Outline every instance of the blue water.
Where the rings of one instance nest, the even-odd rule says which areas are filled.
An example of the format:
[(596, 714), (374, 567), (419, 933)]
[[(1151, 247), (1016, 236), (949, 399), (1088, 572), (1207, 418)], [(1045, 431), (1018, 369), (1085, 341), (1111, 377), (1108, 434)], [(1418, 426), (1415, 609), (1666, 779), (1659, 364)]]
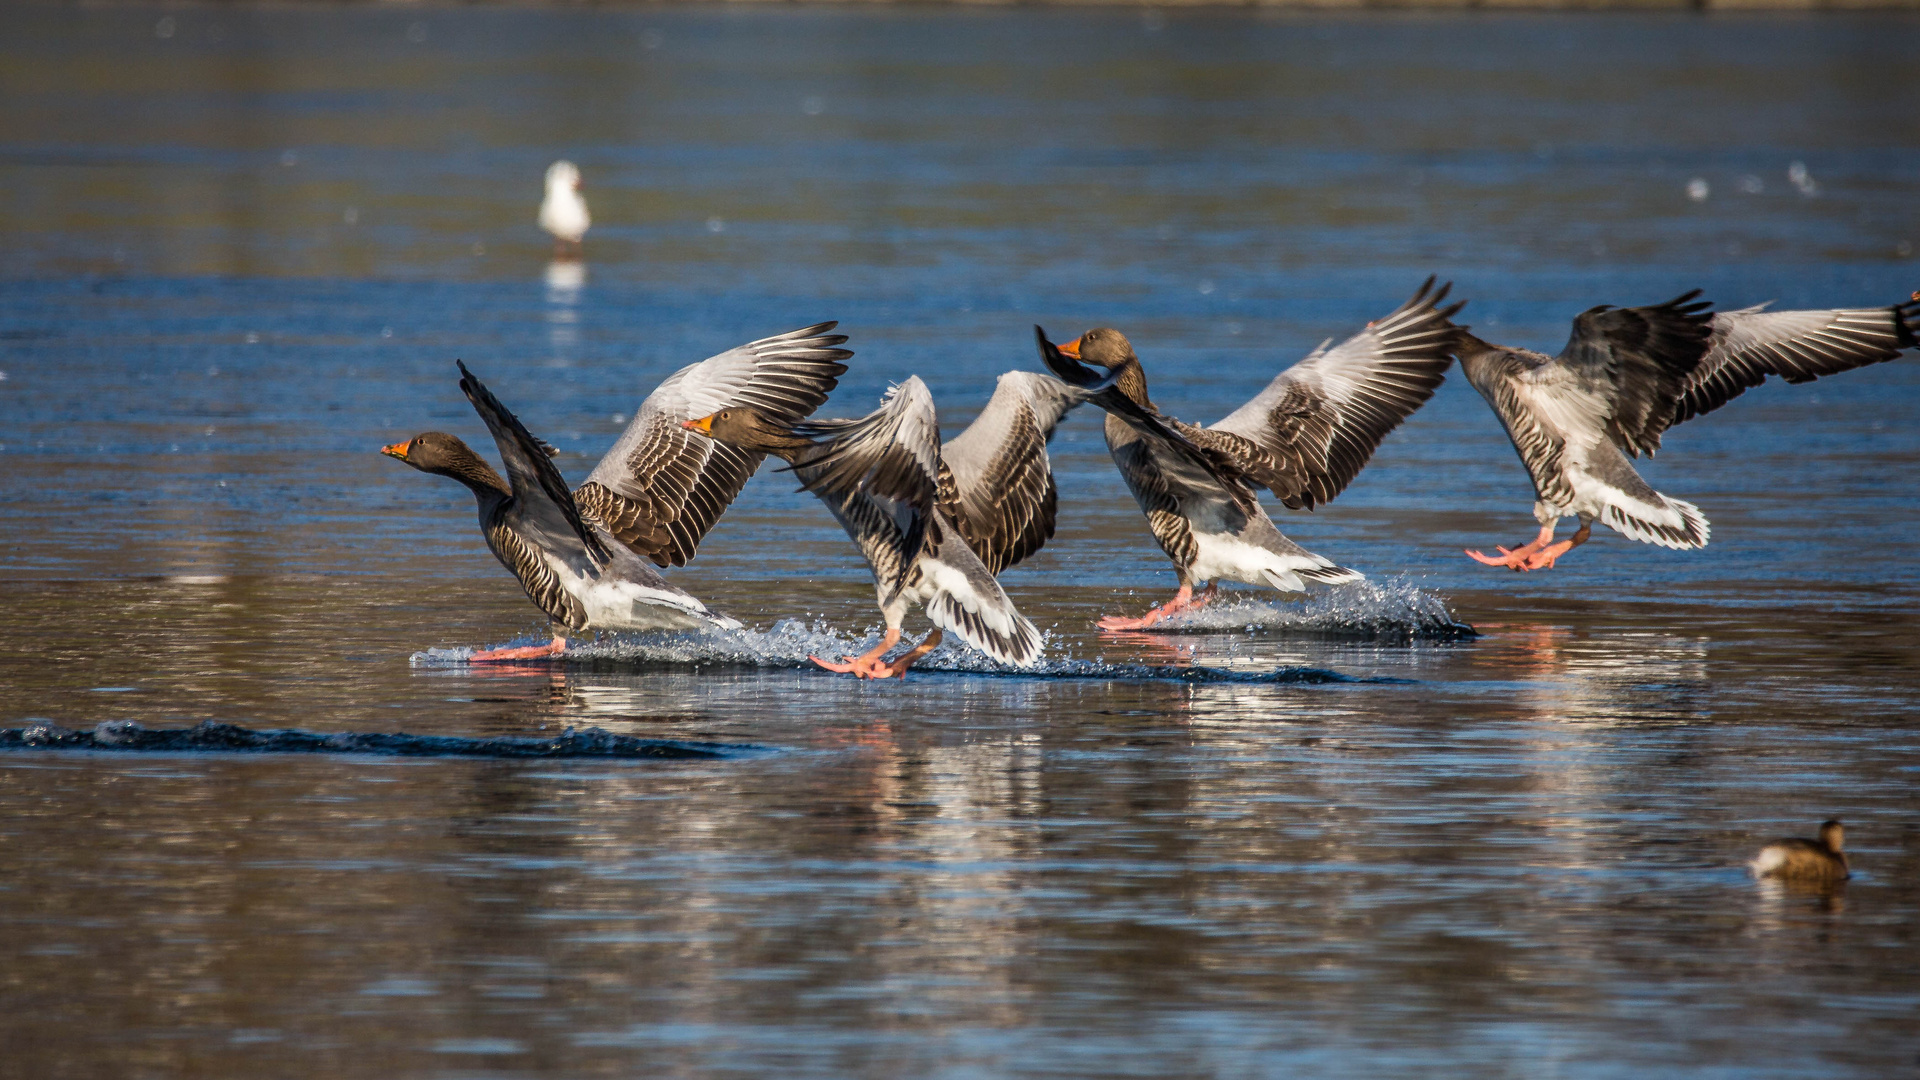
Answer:
[[(948, 646), (903, 684), (867, 686), (810, 669), (809, 651), (862, 648), (879, 630), (867, 572), (830, 518), (782, 474), (758, 476), (675, 581), (749, 628), (724, 642), (626, 636), (579, 645), (570, 664), (485, 669), (460, 662), (473, 648), (544, 637), (545, 623), (480, 543), (467, 493), (378, 456), (378, 446), (437, 428), (486, 445), (452, 367), (463, 358), (582, 479), (660, 377), (740, 341), (835, 318), (857, 353), (826, 413), (865, 413), (891, 381), (920, 374), (957, 432), (1005, 369), (1038, 367), (1031, 335), (1117, 325), (1140, 347), (1157, 404), (1183, 420), (1216, 420), (1317, 344), (1389, 311), (1431, 273), (1452, 280), (1482, 338), (1554, 350), (1587, 306), (1655, 302), (1699, 286), (1721, 307), (1886, 305), (1920, 288), (1920, 100), (1914, 16), (1027, 10), (369, 8), (16, 9), (0, 17), (0, 729), (164, 733), (156, 754), (9, 748), (0, 762), (0, 1043), (29, 1075), (508, 1076), (1904, 1076), (1916, 1058), (1920, 664), (1920, 440), (1912, 357), (1803, 387), (1769, 386), (1670, 434), (1644, 475), (1713, 520), (1706, 551), (1670, 553), (1603, 532), (1550, 573), (1493, 572), (1460, 553), (1532, 534), (1530, 485), (1491, 413), (1453, 376), (1335, 503), (1280, 526), (1370, 582), (1305, 600), (1238, 592), (1170, 635), (1101, 635), (1093, 620), (1164, 600), (1174, 580), (1107, 458), (1096, 414), (1071, 416), (1051, 447), (1063, 498), (1057, 539), (1004, 583), (1048, 637), (1048, 668), (1023, 678)], [(1843, 818), (1857, 877), (1836, 893), (1769, 889), (1741, 870), (1760, 842)], [(578, 281), (533, 224), (542, 170), (560, 156), (580, 163), (595, 221)], [(547, 745), (571, 727), (643, 746), (754, 748), (707, 760), (486, 760), (486, 748)]]

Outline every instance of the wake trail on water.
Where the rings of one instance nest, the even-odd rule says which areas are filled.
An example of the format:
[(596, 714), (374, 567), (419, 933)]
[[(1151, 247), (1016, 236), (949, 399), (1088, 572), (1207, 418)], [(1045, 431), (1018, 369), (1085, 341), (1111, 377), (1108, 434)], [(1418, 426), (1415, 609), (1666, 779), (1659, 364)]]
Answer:
[(413, 735), (402, 733), (324, 733), (295, 730), (258, 730), (211, 720), (185, 729), (152, 729), (131, 720), (103, 722), (90, 730), (69, 729), (47, 722), (30, 723), (20, 728), (0, 729), (0, 750), (82, 750), (178, 753), (306, 753), (425, 757), (572, 759), (710, 759), (736, 756), (764, 748), (743, 745), (637, 738), (594, 728), (572, 729), (551, 737), (470, 737)]
[(1231, 592), (1205, 607), (1168, 618), (1153, 628), (1155, 632), (1174, 634), (1264, 633), (1307, 638), (1396, 642), (1467, 640), (1477, 636), (1476, 631), (1453, 614), (1443, 598), (1420, 589), (1404, 577), (1358, 582), (1311, 594), (1303, 600), (1266, 599), (1273, 594)]
[[(1155, 628), (1171, 635), (1274, 632), (1341, 641), (1400, 642), (1458, 640), (1475, 636), (1472, 628), (1456, 620), (1443, 602), (1403, 581), (1382, 583), (1361, 582), (1295, 603), (1233, 598)], [(617, 633), (569, 645), (560, 664), (624, 670), (656, 670), (697, 668), (790, 669), (822, 672), (809, 658), (837, 659), (863, 653), (879, 642), (878, 632), (856, 637), (840, 633), (823, 621), (785, 619), (764, 630), (712, 627), (682, 632)], [(915, 665), (912, 673), (946, 672), (1023, 678), (1180, 680), (1189, 682), (1324, 683), (1399, 681), (1358, 678), (1323, 668), (1290, 666), (1255, 671), (1241, 664), (1231, 668), (1194, 664), (1121, 663), (1069, 657), (1044, 660), (1028, 669), (1005, 666), (950, 639)], [(416, 668), (467, 666), (477, 648), (432, 648), (411, 655), (410, 662)]]

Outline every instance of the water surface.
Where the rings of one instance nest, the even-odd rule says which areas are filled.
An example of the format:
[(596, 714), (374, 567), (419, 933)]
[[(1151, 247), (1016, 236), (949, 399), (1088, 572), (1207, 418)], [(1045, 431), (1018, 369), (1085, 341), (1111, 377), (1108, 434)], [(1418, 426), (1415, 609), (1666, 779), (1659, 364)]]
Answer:
[[(137, 8), (0, 14), (0, 726), (138, 724), (532, 740), (592, 727), (640, 741), (755, 748), (711, 759), (605, 761), (18, 750), (0, 754), (0, 1035), (24, 1075), (509, 1076), (1910, 1075), (1920, 1057), (1915, 929), (1920, 910), (1920, 703), (1919, 370), (1910, 358), (1807, 387), (1770, 386), (1670, 435), (1646, 476), (1714, 521), (1706, 552), (1669, 553), (1604, 533), (1549, 574), (1492, 572), (1459, 553), (1531, 534), (1530, 487), (1494, 419), (1455, 377), (1334, 504), (1281, 526), (1372, 581), (1301, 604), (1251, 591), (1180, 635), (1100, 635), (1096, 616), (1158, 603), (1174, 582), (1084, 414), (1052, 444), (1063, 495), (1057, 541), (1004, 581), (1058, 661), (1041, 678), (988, 672), (946, 649), (904, 684), (868, 686), (806, 669), (806, 648), (853, 647), (878, 629), (865, 570), (828, 516), (781, 475), (759, 476), (675, 581), (751, 627), (750, 644), (606, 641), (564, 667), (469, 668), (445, 656), (543, 632), (542, 620), (482, 547), (465, 491), (377, 456), (377, 446), (435, 427), (485, 444), (452, 370), (463, 357), (581, 478), (664, 374), (740, 341), (835, 317), (859, 351), (828, 412), (863, 413), (892, 380), (921, 374), (957, 432), (1005, 369), (1036, 367), (1030, 333), (1118, 325), (1141, 347), (1161, 407), (1196, 422), (1220, 417), (1314, 345), (1388, 311), (1431, 273), (1454, 280), (1482, 337), (1553, 349), (1590, 304), (1655, 302), (1697, 286), (1722, 306), (1886, 304), (1920, 288), (1920, 95), (1912, 15), (1268, 15), (1234, 12), (663, 9), (620, 11)], [(1757, 887), (1739, 867), (1761, 841), (1845, 819), (1857, 879), (1825, 896)], [(595, 217), (583, 276), (555, 266), (532, 220), (547, 162), (579, 161)], [(1479, 637), (1398, 633), (1447, 616)]]

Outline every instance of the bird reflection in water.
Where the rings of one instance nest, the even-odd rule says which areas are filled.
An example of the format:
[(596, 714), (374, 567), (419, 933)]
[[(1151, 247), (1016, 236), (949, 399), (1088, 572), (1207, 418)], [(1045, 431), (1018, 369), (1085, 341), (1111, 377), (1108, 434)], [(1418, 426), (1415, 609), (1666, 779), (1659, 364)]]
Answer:
[(1702, 711), (1693, 703), (1708, 691), (1707, 650), (1704, 640), (1650, 632), (1627, 632), (1592, 635), (1577, 634), (1571, 627), (1541, 624), (1481, 624), (1483, 647), (1474, 664), (1500, 680), (1530, 683), (1515, 699), (1539, 719), (1593, 722), (1674, 722), (1698, 719)]
[(552, 260), (546, 267), (545, 276), (549, 344), (552, 351), (548, 366), (557, 367), (570, 366), (579, 341), (579, 305), (587, 275), (585, 263), (577, 258)]

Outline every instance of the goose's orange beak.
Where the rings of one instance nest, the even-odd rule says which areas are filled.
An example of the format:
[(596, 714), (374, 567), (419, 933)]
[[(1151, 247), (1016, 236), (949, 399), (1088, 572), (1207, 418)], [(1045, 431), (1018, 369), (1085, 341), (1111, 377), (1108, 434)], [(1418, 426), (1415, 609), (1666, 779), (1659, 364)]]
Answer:
[(404, 442), (393, 444), (382, 447), (381, 451), (384, 455), (391, 456), (403, 461), (407, 461), (407, 456), (412, 444), (412, 439)]
[(1056, 346), (1057, 350), (1064, 355), (1075, 360), (1080, 360), (1080, 347), (1082, 338), (1077, 337), (1072, 341)]
[(713, 416), (709, 416), (694, 420), (690, 420), (683, 422), (682, 426), (689, 430), (698, 431), (711, 437), (711, 431)]

